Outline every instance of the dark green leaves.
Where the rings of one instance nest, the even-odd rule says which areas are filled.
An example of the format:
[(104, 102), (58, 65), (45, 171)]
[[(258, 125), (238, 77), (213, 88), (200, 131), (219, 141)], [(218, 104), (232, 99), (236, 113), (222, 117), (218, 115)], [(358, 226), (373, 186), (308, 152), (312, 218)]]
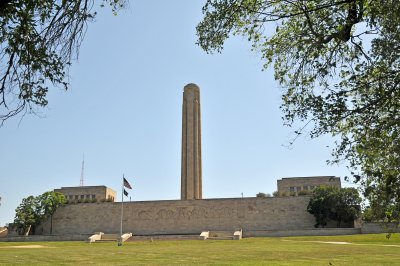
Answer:
[(327, 187), (323, 186), (314, 189), (313, 193), (306, 210), (315, 217), (316, 221), (315, 227), (324, 227), (328, 224), (329, 220), (337, 221), (337, 227), (341, 227), (344, 222), (348, 226), (352, 226), (352, 222), (361, 215), (359, 203), (361, 203), (361, 199), (356, 188), (345, 188), (339, 189), (335, 187)]
[(373, 185), (378, 188), (369, 193), (386, 193), (387, 201), (400, 202), (400, 140), (399, 136), (400, 128), (400, 28), (400, 6), (398, 1), (336, 0), (285, 1), (239, 0), (209, 0), (203, 9), (204, 19), (197, 27), (198, 43), (206, 52), (220, 51), (225, 40), (232, 34), (242, 34), (253, 43), (253, 48), (259, 50), (266, 67), (273, 65), (275, 72), (275, 78), (282, 88), (282, 111), (285, 125), (292, 126), (298, 121), (305, 123), (296, 133), (308, 133), (313, 139), (327, 133), (339, 138), (332, 152), (333, 158), (330, 162), (335, 163), (344, 160), (353, 172), (354, 180), (362, 183), (364, 190)]
[(30, 230), (34, 231), (35, 227), (47, 218), (52, 216), (58, 207), (66, 203), (65, 196), (58, 192), (50, 191), (36, 197), (30, 196), (23, 199), (21, 204), (17, 207), (14, 222), (17, 227), (21, 233), (26, 230)]
[[(0, 5), (0, 42), (1, 46), (0, 55), (1, 59), (0, 74), (0, 126), (9, 118), (21, 112), (35, 112), (36, 107), (42, 107), (47, 105), (47, 93), (50, 87), (61, 87), (66, 90), (69, 84), (67, 73), (73, 59), (77, 57), (79, 48), (87, 28), (87, 23), (92, 21), (97, 13), (92, 9), (95, 4), (95, 0), (71, 1), (62, 1), (48, 0), (36, 1), (30, 0), (28, 1), (9, 1)], [(103, 0), (102, 5), (108, 4), (114, 13), (125, 4), (126, 0)]]

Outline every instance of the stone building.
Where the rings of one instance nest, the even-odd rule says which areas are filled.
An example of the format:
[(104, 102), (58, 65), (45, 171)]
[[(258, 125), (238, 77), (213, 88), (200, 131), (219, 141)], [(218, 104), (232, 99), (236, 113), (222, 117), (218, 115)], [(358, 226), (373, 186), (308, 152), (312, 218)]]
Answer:
[(87, 201), (109, 201), (114, 202), (116, 197), (116, 192), (112, 189), (105, 186), (81, 186), (77, 187), (62, 187), (59, 189), (54, 189), (54, 192), (58, 192), (64, 194), (67, 200), (72, 201), (78, 201), (82, 202)]
[(311, 177), (290, 177), (282, 178), (281, 180), (277, 180), (278, 193), (282, 194), (283, 193), (294, 193), (298, 195), (300, 191), (312, 191), (315, 187), (324, 186), (331, 186), (341, 188), (341, 182), (339, 177), (331, 176), (313, 176)]

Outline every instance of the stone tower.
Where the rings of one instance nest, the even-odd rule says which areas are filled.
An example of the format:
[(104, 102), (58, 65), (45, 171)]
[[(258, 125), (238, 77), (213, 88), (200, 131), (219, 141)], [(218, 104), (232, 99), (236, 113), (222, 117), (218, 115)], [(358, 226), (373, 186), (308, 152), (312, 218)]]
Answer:
[(182, 120), (182, 150), (181, 173), (181, 200), (185, 200), (202, 199), (202, 170), (201, 147), (201, 123), (200, 100), (200, 88), (195, 84), (190, 83), (184, 87), (183, 97)]

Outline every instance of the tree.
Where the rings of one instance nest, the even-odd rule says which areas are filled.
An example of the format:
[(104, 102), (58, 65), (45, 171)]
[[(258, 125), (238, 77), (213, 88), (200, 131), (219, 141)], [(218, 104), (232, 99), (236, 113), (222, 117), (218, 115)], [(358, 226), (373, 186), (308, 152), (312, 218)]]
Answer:
[(260, 198), (264, 198), (271, 197), (271, 194), (267, 193), (260, 192), (256, 194), (256, 197)]
[(343, 189), (338, 189), (338, 191), (332, 195), (333, 199), (332, 198), (333, 205), (330, 214), (330, 219), (337, 221), (337, 227), (341, 226), (343, 222), (348, 223), (352, 222), (361, 216), (361, 208), (360, 210), (361, 198), (356, 188), (341, 188)]
[(27, 236), (31, 232), (35, 232), (35, 227), (49, 217), (50, 217), (51, 221), (50, 234), (52, 234), (52, 221), (53, 215), (58, 207), (66, 203), (66, 200), (64, 195), (58, 192), (49, 191), (42, 194), (36, 197), (32, 196), (23, 199), (21, 204), (17, 207), (14, 222), (19, 230), (23, 230)]
[(342, 223), (348, 223), (353, 221), (361, 215), (359, 204), (362, 202), (358, 192), (355, 188), (345, 188), (339, 189), (335, 187), (327, 186), (322, 186), (314, 189), (312, 196), (307, 207), (307, 211), (315, 216), (316, 222), (315, 227), (325, 227), (330, 219), (337, 222), (337, 227), (341, 227)]
[(369, 204), (365, 210), (364, 209), (363, 218), (368, 221), (391, 222), (399, 222), (400, 218), (400, 202), (396, 202), (388, 197), (388, 193), (380, 190), (385, 186), (380, 186), (373, 188), (369, 189), (375, 189), (374, 193), (367, 192), (367, 200)]
[(314, 189), (314, 192), (312, 197), (311, 197), (307, 207), (307, 210), (309, 213), (314, 215), (316, 222), (315, 227), (324, 227), (326, 226), (328, 221), (332, 203), (330, 197), (327, 196), (331, 194), (331, 190), (333, 190), (333, 187), (320, 187), (322, 188), (318, 188)]
[(50, 234), (52, 234), (53, 222), (53, 215), (59, 206), (60, 206), (64, 205), (67, 201), (65, 197), (62, 193), (51, 191), (50, 191), (42, 194), (43, 195), (38, 196), (38, 201), (40, 204), (41, 216), (41, 220), (43, 220), (46, 218), (50, 217)]
[(31, 233), (29, 232), (34, 232), (35, 226), (38, 225), (39, 217), (39, 205), (36, 197), (32, 196), (28, 196), (28, 197), (23, 199), (21, 204), (16, 208), (15, 212), (16, 212), (14, 220), (14, 223), (17, 227), (19, 232), (21, 233), (21, 231), (28, 235)]
[(238, 0), (208, 0), (203, 9), (204, 17), (197, 27), (198, 43), (206, 52), (221, 52), (225, 41), (232, 35), (243, 35), (252, 43), (253, 49), (260, 51), (266, 69), (272, 63), (275, 71), (275, 78), (282, 87), (282, 105), (284, 124), (293, 127), (299, 120), (303, 125), (296, 131), (297, 137), (304, 133), (314, 138), (329, 133), (337, 139), (330, 163), (337, 163), (342, 160), (346, 160), (355, 182), (361, 182), (365, 196), (379, 192), (385, 194), (381, 198), (388, 202), (400, 203), (400, 44), (400, 6), (396, 0), (296, 0), (292, 1)]
[[(1, 46), (0, 55), (1, 59), (0, 76), (0, 126), (8, 119), (20, 113), (35, 112), (36, 108), (46, 106), (48, 102), (46, 96), (50, 86), (60, 86), (64, 89), (68, 90), (68, 70), (73, 59), (78, 56), (79, 48), (85, 34), (88, 22), (92, 22), (96, 15), (94, 10), (95, 0), (74, 0), (68, 1), (62, 0), (45, 0), (39, 1), (29, 0), (23, 1), (9, 0), (0, 2), (0, 42)], [(102, 0), (100, 6), (109, 5), (114, 13), (125, 4), (126, 0)]]

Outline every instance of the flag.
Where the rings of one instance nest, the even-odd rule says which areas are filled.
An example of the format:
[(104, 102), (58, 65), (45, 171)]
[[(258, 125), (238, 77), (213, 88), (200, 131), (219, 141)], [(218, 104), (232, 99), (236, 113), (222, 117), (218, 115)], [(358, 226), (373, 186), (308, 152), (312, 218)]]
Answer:
[(128, 181), (123, 177), (123, 186), (129, 189), (133, 189), (132, 188)]
[(128, 196), (128, 193), (124, 188), (123, 192), (125, 196)]

